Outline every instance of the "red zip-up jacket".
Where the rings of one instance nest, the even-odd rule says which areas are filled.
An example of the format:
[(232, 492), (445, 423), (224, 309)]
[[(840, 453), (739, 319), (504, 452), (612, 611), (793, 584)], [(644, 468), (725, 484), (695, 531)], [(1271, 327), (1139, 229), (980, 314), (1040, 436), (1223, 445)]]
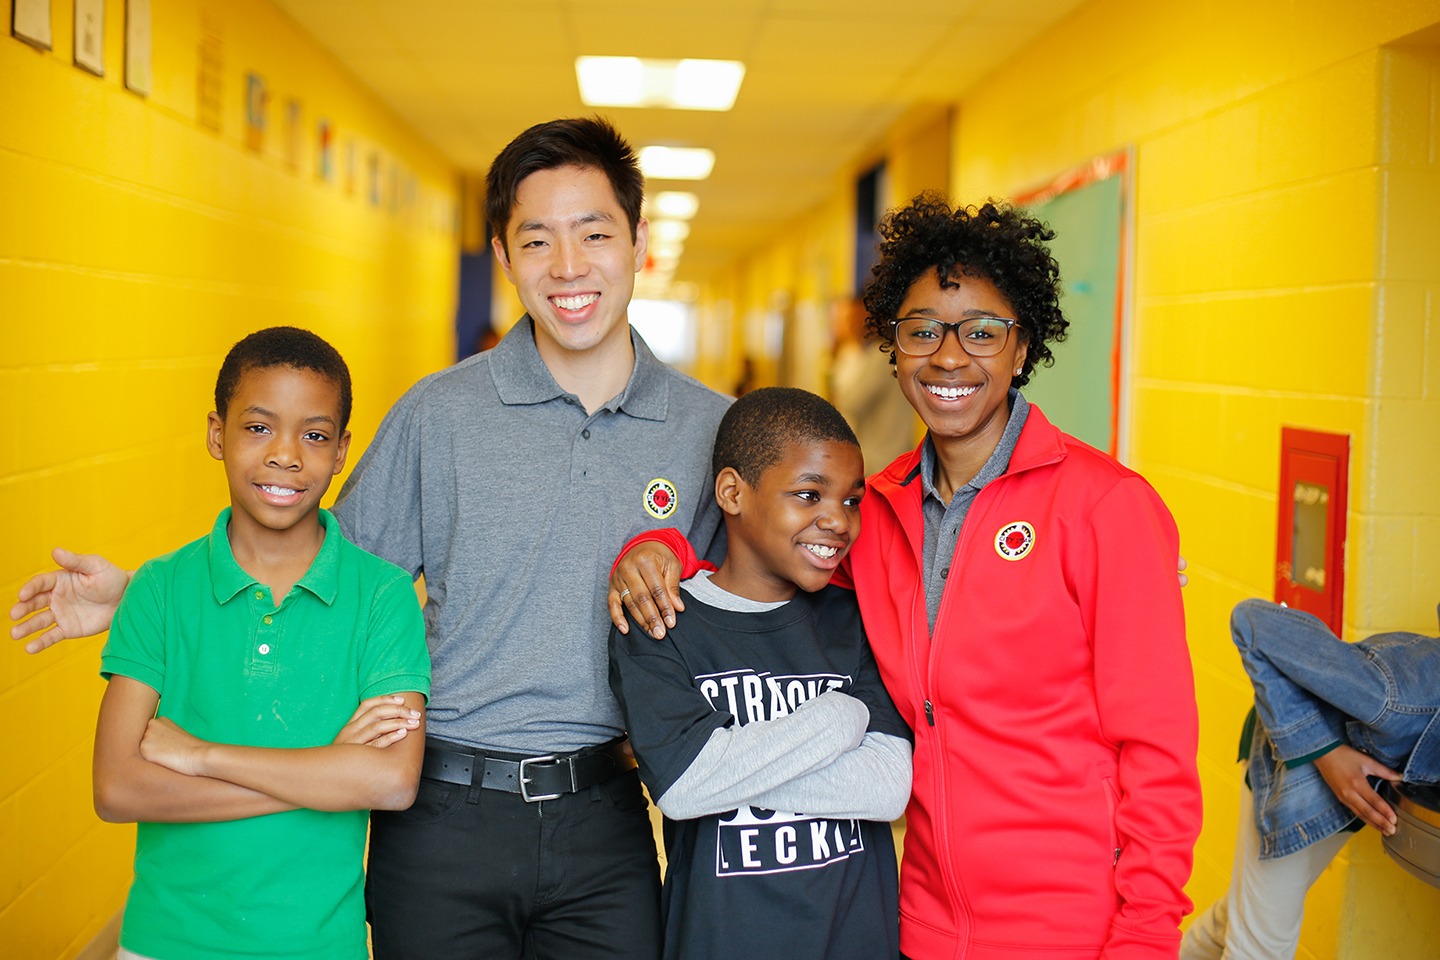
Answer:
[(847, 560), (868, 636), (890, 694), (915, 731), (914, 784), (907, 819), (901, 892), (902, 951), (915, 959), (1013, 960), (1017, 956), (1062, 960), (1177, 957), (1180, 919), (1192, 906), (1183, 892), (1202, 818), (1197, 764), (1197, 713), (1178, 582), (1178, 532), (1164, 503), (1142, 477), (1056, 428), (1032, 405), (1007, 471), (980, 491), (963, 522), (933, 634), (929, 631), (923, 582), (923, 524), (918, 449), (871, 477), (862, 506), (862, 531)]
[[(914, 782), (907, 818), (901, 881), (901, 947), (913, 960), (1156, 960), (1178, 956), (1179, 922), (1192, 906), (1183, 892), (1201, 822), (1201, 797), (1196, 762), (1198, 720), (1178, 582), (1178, 533), (1167, 508), (1144, 479), (1104, 454), (1059, 431), (1032, 405), (1007, 471), (978, 493), (964, 521), (932, 638), (923, 587), (924, 526), (918, 449), (902, 456), (868, 480), (860, 534), (834, 582), (856, 588), (866, 631), (888, 690), (915, 733)], [(637, 536), (664, 542), (680, 555), (686, 578), (698, 569), (694, 551), (676, 531)]]

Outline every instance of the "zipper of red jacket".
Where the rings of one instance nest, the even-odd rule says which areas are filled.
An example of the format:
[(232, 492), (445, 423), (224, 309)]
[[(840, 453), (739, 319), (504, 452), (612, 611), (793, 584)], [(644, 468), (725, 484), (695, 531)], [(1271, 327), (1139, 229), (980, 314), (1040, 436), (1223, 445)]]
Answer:
[[(932, 768), (935, 772), (933, 779), (939, 796), (933, 812), (938, 864), (946, 885), (957, 924), (956, 932), (960, 948), (957, 958), (967, 955), (973, 926), (973, 919), (963, 880), (955, 869), (953, 859), (947, 852), (953, 850), (949, 795), (952, 785), (945, 773), (948, 767), (944, 736), (951, 726), (936, 724), (932, 693), (940, 688), (941, 638), (948, 636), (943, 626), (960, 614), (958, 608), (948, 604), (944, 594), (960, 589), (959, 582), (964, 573), (958, 559), (964, 556), (968, 533), (975, 527), (971, 521), (992, 486), (1004, 478), (998, 478), (978, 493), (962, 525), (942, 592), (934, 630), (929, 632), (927, 653), (923, 667), (922, 692), (928, 723), (933, 728), (929, 737)], [(928, 611), (921, 610), (922, 623), (928, 631)], [(925, 598), (923, 586), (919, 597), (923, 605)]]
[[(922, 672), (918, 656), (914, 656), (914, 674), (931, 732), (929, 736), (932, 767), (938, 774), (943, 772), (946, 753), (942, 739), (945, 727), (937, 723), (932, 693), (940, 684), (941, 638), (948, 636), (942, 622), (961, 616), (961, 608), (947, 603), (942, 594), (934, 631), (929, 632), (926, 657)], [(968, 556), (978, 528), (989, 529), (987, 519), (991, 503), (1014, 478), (1031, 470), (1052, 465), (1064, 459), (1062, 454), (1043, 461), (1021, 466), (1013, 471), (1009, 469), (978, 492), (961, 527), (943, 592), (960, 589), (959, 582), (965, 573), (961, 558)], [(957, 918), (962, 918), (967, 929), (957, 932), (961, 946), (960, 959), (968, 954), (969, 934), (973, 921), (963, 882), (954, 870), (950, 856), (936, 855)], [(941, 795), (932, 814), (935, 818), (937, 847), (941, 851), (951, 850), (948, 795), (949, 785), (946, 777), (938, 775), (933, 778)], [(921, 609), (921, 626), (928, 630), (928, 611)], [(917, 598), (922, 605), (925, 598), (923, 584)], [(923, 545), (923, 511), (922, 507), (920, 541)]]

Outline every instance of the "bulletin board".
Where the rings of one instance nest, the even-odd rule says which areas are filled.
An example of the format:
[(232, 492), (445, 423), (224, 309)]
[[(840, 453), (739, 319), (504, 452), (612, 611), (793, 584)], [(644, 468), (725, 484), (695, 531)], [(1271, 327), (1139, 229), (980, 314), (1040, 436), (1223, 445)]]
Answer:
[(1037, 366), (1023, 394), (1061, 429), (1122, 460), (1122, 392), (1129, 298), (1128, 267), (1131, 157), (1124, 151), (1095, 159), (1013, 199), (1056, 231), (1050, 247), (1059, 264), (1063, 291), (1060, 305), (1070, 325), (1066, 342), (1050, 345), (1056, 361), (1053, 367)]

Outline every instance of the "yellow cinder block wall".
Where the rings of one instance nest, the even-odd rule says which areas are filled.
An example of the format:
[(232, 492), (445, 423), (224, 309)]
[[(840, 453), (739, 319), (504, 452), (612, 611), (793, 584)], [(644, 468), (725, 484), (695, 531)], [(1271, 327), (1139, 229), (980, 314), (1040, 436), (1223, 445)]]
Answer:
[[(264, 0), (174, 0), (152, 4), (153, 89), (145, 98), (124, 89), (124, 2), (106, 3), (103, 78), (72, 64), (74, 4), (54, 0), (52, 51), (39, 51), (7, 34), (0, 40), (0, 397), (11, 433), (0, 449), (0, 513), (6, 534), (0, 556), (0, 596), (11, 597), (25, 577), (47, 566), (52, 545), (102, 552), (130, 567), (203, 534), (226, 499), (222, 471), (203, 451), (203, 427), (219, 362), (230, 345), (251, 330), (280, 323), (309, 327), (334, 342), (351, 366), (355, 389), (353, 462), (390, 404), (414, 379), (451, 361), (457, 262), (455, 171)], [(95, 713), (103, 683), (97, 675), (99, 641), (76, 641), (29, 658), (7, 640), (0, 656), (0, 707), (14, 722), (0, 783), (0, 953), (15, 958), (74, 957), (121, 905), (128, 882), (134, 828), (101, 824), (91, 810), (89, 765)], [(263, 76), (270, 99), (263, 143), (246, 144), (246, 76)], [(318, 122), (327, 117), (334, 132), (333, 178), (318, 177)], [(0, 18), (10, 24), (11, 0), (0, 0)]]

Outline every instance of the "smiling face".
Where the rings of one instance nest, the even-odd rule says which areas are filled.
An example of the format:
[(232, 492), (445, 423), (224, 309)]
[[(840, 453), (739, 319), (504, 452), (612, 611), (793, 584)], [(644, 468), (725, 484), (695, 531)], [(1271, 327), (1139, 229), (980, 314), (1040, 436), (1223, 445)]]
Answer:
[(783, 458), (763, 471), (753, 487), (728, 466), (716, 479), (716, 496), (727, 517), (728, 554), (713, 582), (725, 590), (753, 600), (771, 602), (791, 599), (798, 589), (813, 592), (824, 588), (860, 530), (859, 504), (864, 488), (864, 464), (858, 445), (840, 441), (790, 442)]
[(627, 313), (637, 273), (644, 265), (648, 227), (644, 220), (635, 225), (635, 240), (631, 241), (631, 226), (605, 174), (597, 168), (570, 165), (534, 172), (520, 182), (506, 229), (505, 244), (494, 238), (494, 252), (535, 325), (537, 345), (546, 364), (574, 362), (571, 355), (592, 352), (601, 355), (629, 348)]
[[(963, 453), (965, 461), (976, 459), (982, 464), (999, 443), (1009, 416), (1007, 397), (1012, 378), (1023, 365), (1026, 353), (1022, 327), (1013, 328), (1003, 349), (992, 357), (973, 357), (964, 351), (954, 331), (947, 330), (938, 350), (929, 356), (915, 357), (896, 351), (896, 370), (901, 390), (925, 423), (942, 459), (949, 453)], [(935, 270), (929, 270), (913, 283), (902, 302), (897, 318), (925, 317), (955, 324), (974, 317), (1015, 318), (1014, 308), (989, 279), (955, 274), (952, 286), (942, 288)], [(963, 484), (970, 476), (956, 478)]]
[(333, 477), (343, 469), (351, 434), (340, 430), (340, 393), (336, 383), (312, 371), (285, 366), (245, 369), (230, 398), (224, 418), (213, 412), (209, 415), (207, 444), (210, 454), (224, 463), (232, 504), (230, 539), (291, 531), (312, 532), (321, 500)]

